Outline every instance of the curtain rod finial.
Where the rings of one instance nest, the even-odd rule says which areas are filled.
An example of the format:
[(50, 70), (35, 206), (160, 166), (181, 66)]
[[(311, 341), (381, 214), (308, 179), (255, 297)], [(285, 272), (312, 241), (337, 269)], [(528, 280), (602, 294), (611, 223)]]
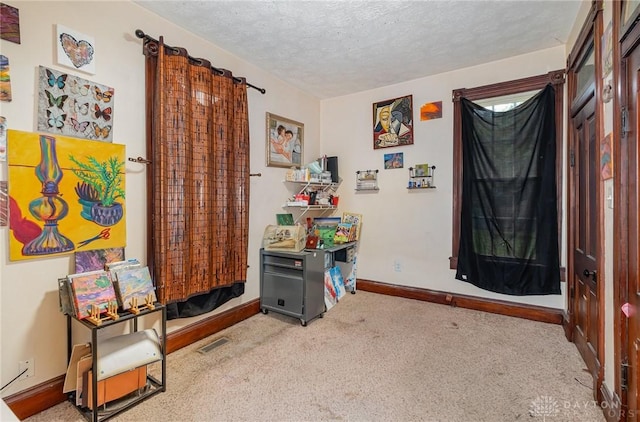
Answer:
[(146, 37), (145, 33), (142, 30), (138, 29), (135, 31), (135, 35), (139, 38), (141, 38), (141, 39)]

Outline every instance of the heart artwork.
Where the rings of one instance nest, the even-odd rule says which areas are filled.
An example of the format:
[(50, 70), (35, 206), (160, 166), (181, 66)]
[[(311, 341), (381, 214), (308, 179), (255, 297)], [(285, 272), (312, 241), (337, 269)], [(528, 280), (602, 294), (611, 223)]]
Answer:
[(90, 64), (93, 59), (94, 49), (90, 43), (84, 40), (77, 41), (74, 37), (66, 33), (60, 33), (60, 41), (62, 48), (73, 64), (77, 68)]

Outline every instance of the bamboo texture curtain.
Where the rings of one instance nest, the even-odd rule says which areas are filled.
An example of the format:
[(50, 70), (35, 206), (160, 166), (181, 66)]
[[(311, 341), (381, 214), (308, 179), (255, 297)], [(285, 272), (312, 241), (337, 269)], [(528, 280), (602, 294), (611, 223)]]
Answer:
[(198, 295), (246, 281), (248, 232), (249, 170), (249, 141), (247, 91), (246, 81), (235, 82), (231, 72), (213, 68), (207, 60), (190, 58), (185, 49), (166, 46), (161, 36), (159, 40), (145, 42), (147, 107), (147, 154), (152, 160), (148, 174), (149, 233), (148, 260), (156, 284), (159, 300), (163, 303), (181, 302)]

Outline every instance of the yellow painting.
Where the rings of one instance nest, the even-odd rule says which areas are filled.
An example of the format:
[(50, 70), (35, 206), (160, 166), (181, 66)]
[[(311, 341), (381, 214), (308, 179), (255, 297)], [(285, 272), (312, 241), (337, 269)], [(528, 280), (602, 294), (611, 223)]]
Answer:
[(7, 130), (8, 156), (10, 255), (12, 261), (31, 259), (46, 256), (70, 254), (79, 251), (105, 248), (124, 247), (126, 243), (125, 202), (125, 145), (116, 144), (44, 134)]

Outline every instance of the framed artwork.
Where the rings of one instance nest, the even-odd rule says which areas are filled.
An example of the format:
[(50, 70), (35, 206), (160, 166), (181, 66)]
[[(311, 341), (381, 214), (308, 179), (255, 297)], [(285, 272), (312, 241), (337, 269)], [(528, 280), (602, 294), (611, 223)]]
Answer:
[(18, 9), (9, 5), (0, 2), (0, 38), (11, 42), (19, 44), (21, 43), (20, 38), (19, 11)]
[(387, 169), (394, 169), (403, 168), (403, 153), (391, 153), (389, 154), (384, 154), (384, 168)]
[(67, 254), (100, 248), (126, 247), (125, 168), (125, 145), (106, 143), (35, 133), (7, 130), (8, 149), (8, 188), (10, 217), (9, 226), (9, 260), (15, 261)]
[(38, 84), (38, 115), (37, 130), (56, 134), (106, 142), (112, 142), (113, 137), (112, 132), (114, 121), (114, 89), (73, 75), (40, 66)]
[(8, 57), (0, 54), (0, 101), (10, 102), (12, 100), (12, 96), (10, 76), (10, 72), (9, 61)]
[(286, 168), (295, 167), (301, 167), (302, 163), (304, 140), (304, 126), (302, 123), (266, 112), (266, 165), (269, 167), (282, 167)]
[(58, 64), (95, 75), (95, 66), (94, 47), (95, 45), (93, 37), (88, 36), (58, 24), (56, 25), (57, 33), (56, 43), (57, 45), (57, 60)]
[(610, 132), (601, 142), (600, 144), (601, 160), (600, 164), (601, 172), (601, 176), (602, 180), (605, 180), (613, 178), (613, 172), (612, 149), (612, 136)]
[(421, 121), (423, 121), (442, 118), (442, 101), (436, 101), (438, 102), (424, 103), (420, 109), (420, 117)]
[(410, 145), (414, 143), (413, 136), (413, 118), (412, 95), (402, 97), (378, 102), (373, 104), (373, 141), (374, 149), (399, 146)]

